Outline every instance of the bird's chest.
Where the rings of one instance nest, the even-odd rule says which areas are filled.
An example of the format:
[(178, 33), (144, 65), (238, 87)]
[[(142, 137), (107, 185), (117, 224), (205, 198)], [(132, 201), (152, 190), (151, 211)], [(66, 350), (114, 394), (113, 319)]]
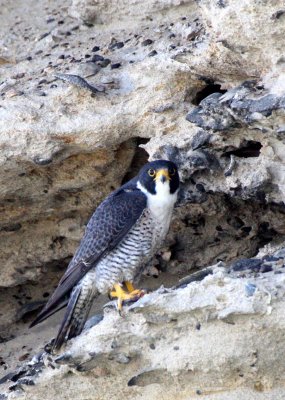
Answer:
[(164, 239), (169, 229), (170, 222), (173, 209), (173, 204), (166, 203), (160, 202), (150, 202), (148, 209), (149, 218), (153, 227), (154, 241), (156, 240), (159, 242)]
[(170, 216), (158, 210), (153, 211), (147, 207), (137, 222), (131, 230), (117, 247), (109, 253), (100, 261), (96, 267), (96, 285), (99, 291), (103, 293), (110, 289), (115, 282), (131, 281), (141, 272), (142, 268), (151, 258), (159, 248), (168, 230), (170, 220)]
[(128, 235), (125, 242), (127, 244), (131, 244), (131, 249), (129, 249), (129, 252), (137, 256), (138, 262), (140, 259), (140, 263), (145, 257), (147, 259), (153, 256), (161, 244), (166, 235), (169, 228), (170, 216), (164, 212), (160, 210), (155, 210), (155, 213), (148, 208), (143, 213), (138, 221), (134, 227)]
[(148, 210), (148, 217), (150, 222), (150, 226), (152, 237), (153, 246), (156, 248), (159, 246), (164, 239), (168, 231), (171, 217), (171, 214), (168, 213), (158, 208), (159, 209), (153, 210)]
[(159, 247), (164, 239), (168, 231), (171, 217), (171, 211), (170, 213), (158, 207), (159, 208), (145, 210), (138, 225), (138, 228), (141, 232), (141, 237), (146, 239), (146, 248), (144, 250), (145, 253), (149, 253), (149, 255), (153, 255), (154, 251), (155, 253)]

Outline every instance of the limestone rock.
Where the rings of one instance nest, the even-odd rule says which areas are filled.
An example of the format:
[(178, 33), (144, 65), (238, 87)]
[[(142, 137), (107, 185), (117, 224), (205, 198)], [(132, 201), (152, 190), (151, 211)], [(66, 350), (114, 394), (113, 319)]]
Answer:
[[(280, 48), (272, 45), (284, 34), (281, 2), (261, 9), (253, 1), (248, 5), (228, 1), (209, 6), (207, 0), (196, 4), (189, 2), (147, 2), (142, 11), (135, 2), (74, 1), (61, 17), (56, 11), (34, 8), (30, 16), (15, 16), (17, 9), (7, 5), (2, 14), (16, 20), (12, 33), (6, 21), (2, 28), (2, 41), (6, 49), (1, 88), (3, 106), (0, 110), (1, 152), (0, 195), (2, 214), (0, 229), (2, 259), (5, 266), (0, 272), (2, 286), (10, 286), (37, 279), (44, 266), (48, 263), (65, 259), (73, 254), (88, 218), (96, 206), (112, 189), (120, 184), (131, 164), (141, 139), (151, 141), (144, 146), (152, 158), (167, 157), (178, 162), (185, 184), (181, 196), (185, 201), (204, 202), (214, 194), (220, 203), (222, 193), (231, 199), (281, 203), (284, 196), (283, 91), (280, 83), (282, 62), (278, 58)], [(101, 86), (105, 91), (94, 95), (53, 77), (62, 73), (81, 75), (90, 85)], [(258, 206), (257, 226), (251, 228), (250, 238), (256, 237), (262, 223), (269, 224), (268, 230), (274, 235), (285, 234), (277, 211), (275, 223), (260, 220), (263, 212)], [(258, 239), (247, 249), (246, 238), (241, 247), (228, 257), (253, 254), (259, 244)], [(193, 263), (190, 268), (217, 261), (216, 254), (224, 254), (225, 242), (219, 237), (221, 246), (216, 244), (217, 252), (203, 262)], [(209, 142), (194, 146), (197, 135), (206, 135), (205, 131), (212, 131)], [(25, 37), (24, 29), (31, 16), (34, 20), (33, 29)], [(68, 13), (90, 23), (95, 26), (87, 26), (71, 18)], [(202, 211), (207, 220), (211, 214), (209, 205)], [(249, 20), (256, 29), (254, 34), (248, 28)], [(117, 63), (121, 64), (118, 70), (110, 68)], [(245, 156), (245, 152), (253, 148), (253, 154)], [(19, 38), (16, 45), (12, 40), (13, 35)], [(100, 29), (102, 21), (106, 24), (106, 30)], [(193, 206), (194, 220), (199, 216)], [(266, 26), (266, 30), (261, 32), (259, 25)], [(228, 200), (221, 208), (228, 207)], [(148, 55), (155, 50), (154, 57)], [(36, 236), (38, 241), (29, 240)]]
[[(242, 269), (233, 264), (229, 271), (220, 265), (211, 267), (202, 281), (182, 282), (179, 287), (171, 289), (162, 288), (145, 296), (125, 310), (124, 317), (119, 316), (116, 310), (106, 307), (103, 320), (98, 319), (93, 327), (85, 330), (79, 337), (71, 340), (59, 355), (41, 354), (17, 372), (4, 378), (5, 386), (11, 388), (7, 398), (46, 399), (61, 398), (63, 391), (66, 398), (74, 397), (73, 387), (78, 398), (91, 399), (95, 397), (106, 399), (122, 391), (126, 399), (144, 397), (155, 399), (166, 394), (168, 399), (175, 398), (179, 391), (181, 399), (194, 399), (203, 394), (213, 400), (221, 392), (225, 399), (233, 399), (239, 393), (244, 393), (245, 399), (265, 398), (272, 399), (283, 394), (284, 358), (283, 342), (285, 278), (283, 265), (284, 257), (276, 253), (271, 259), (264, 257), (254, 275), (253, 259), (244, 260)], [(263, 272), (261, 266), (271, 264), (271, 271)]]
[(141, 3), (137, 0), (130, 2), (123, 0), (116, 1), (114, 0), (109, 1), (105, 0), (73, 0), (69, 11), (70, 15), (80, 19), (87, 23), (102, 24), (109, 24), (115, 21), (122, 23), (122, 21), (129, 24), (133, 20), (134, 22), (136, 18), (151, 18), (151, 16), (164, 12), (170, 9), (181, 8), (186, 2), (191, 8), (193, 7), (191, 0), (182, 1), (180, 0), (155, 0), (148, 0), (141, 8)]
[[(0, 281), (0, 347), (0, 368), (11, 370), (54, 334), (60, 316), (31, 332), (27, 327), (33, 315), (50, 294), (75, 251), (89, 217), (102, 199), (111, 191), (133, 176), (148, 159), (169, 158), (178, 164), (182, 182), (180, 196), (169, 235), (163, 248), (146, 271), (158, 279), (144, 279), (142, 284), (155, 289), (163, 283), (168, 288), (176, 285), (178, 280), (209, 265), (222, 262), (232, 266), (230, 275), (225, 269), (187, 287), (146, 296), (143, 307), (130, 309), (122, 321), (113, 310), (106, 312), (104, 320), (67, 346), (73, 358), (90, 370), (79, 374), (76, 368), (65, 365), (54, 371), (47, 367), (33, 389), (31, 377), (22, 375), (14, 390), (24, 384), (26, 398), (60, 398), (59, 387), (65, 392), (82, 389), (81, 397), (87, 399), (98, 389), (101, 397), (129, 393), (134, 398), (163, 398), (165, 392), (172, 398), (182, 391), (185, 398), (197, 398), (204, 394), (209, 399), (257, 398), (284, 399), (282, 362), (283, 278), (281, 260), (272, 260), (277, 246), (284, 248), (285, 142), (285, 100), (283, 40), (285, 24), (283, 1), (267, 2), (254, 0), (144, 1), (74, 0), (68, 4), (62, 1), (17, 1), (1, 3), (0, 46), (1, 79), (0, 86), (0, 250), (1, 256)], [(85, 80), (85, 88), (57, 78), (73, 74)], [(96, 309), (99, 314), (106, 299), (100, 299)], [(116, 335), (119, 339), (119, 348), (110, 346)], [(230, 306), (233, 314), (219, 320), (220, 313), (227, 314)], [(248, 280), (247, 265), (252, 267), (253, 273)], [(176, 311), (166, 309), (174, 303)]]
[[(284, 26), (284, 3), (280, 0), (273, 3), (263, 2), (262, 7), (258, 1), (238, 2), (231, 0), (213, 2), (209, 0), (201, 0), (198, 5), (203, 21), (208, 39), (200, 42), (196, 49), (181, 55), (180, 59), (192, 66), (193, 70), (197, 73), (223, 83), (228, 87), (229, 82), (236, 83), (251, 79), (265, 78), (266, 83), (272, 78), (278, 80), (280, 76), (284, 74), (284, 64), (282, 60), (281, 39)], [(284, 91), (284, 84), (279, 88)]]

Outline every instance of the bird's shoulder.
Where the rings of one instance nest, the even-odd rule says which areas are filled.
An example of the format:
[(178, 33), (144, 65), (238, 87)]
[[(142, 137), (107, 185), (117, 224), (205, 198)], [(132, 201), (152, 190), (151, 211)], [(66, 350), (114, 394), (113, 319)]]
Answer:
[(69, 265), (68, 269), (72, 268), (81, 261), (85, 261), (93, 263), (99, 260), (104, 253), (113, 249), (124, 237), (135, 224), (143, 213), (147, 204), (147, 199), (144, 193), (138, 189), (135, 183), (131, 181), (110, 194), (97, 208), (91, 217), (86, 227), (85, 232), (78, 248), (74, 256)]
[(103, 224), (110, 223), (115, 224), (118, 218), (119, 218), (122, 223), (123, 220), (133, 222), (133, 218), (139, 217), (147, 205), (147, 196), (136, 186), (135, 182), (129, 182), (113, 192), (98, 206), (89, 221), (86, 228), (93, 230)]

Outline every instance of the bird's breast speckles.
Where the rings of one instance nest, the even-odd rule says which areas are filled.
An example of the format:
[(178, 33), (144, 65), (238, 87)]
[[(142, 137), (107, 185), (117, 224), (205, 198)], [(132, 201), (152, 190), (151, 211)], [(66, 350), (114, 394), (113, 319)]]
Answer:
[(102, 293), (106, 293), (112, 288), (115, 283), (126, 281), (132, 281), (141, 272), (146, 264), (158, 249), (167, 232), (169, 223), (165, 229), (164, 224), (159, 223), (152, 215), (149, 209), (146, 209), (140, 218), (131, 230), (116, 248), (110, 252), (99, 262), (95, 268), (96, 274), (96, 288)]

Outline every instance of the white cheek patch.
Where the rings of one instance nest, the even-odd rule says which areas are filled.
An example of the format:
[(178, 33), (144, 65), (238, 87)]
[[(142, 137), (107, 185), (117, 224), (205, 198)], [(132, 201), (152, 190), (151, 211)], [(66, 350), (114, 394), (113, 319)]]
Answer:
[(170, 186), (168, 181), (164, 182), (158, 181), (156, 184), (156, 194), (152, 194), (147, 191), (138, 181), (137, 186), (147, 197), (148, 201), (148, 206), (150, 210), (154, 217), (161, 221), (170, 219), (173, 207), (177, 199), (177, 192), (173, 194), (170, 193)]

